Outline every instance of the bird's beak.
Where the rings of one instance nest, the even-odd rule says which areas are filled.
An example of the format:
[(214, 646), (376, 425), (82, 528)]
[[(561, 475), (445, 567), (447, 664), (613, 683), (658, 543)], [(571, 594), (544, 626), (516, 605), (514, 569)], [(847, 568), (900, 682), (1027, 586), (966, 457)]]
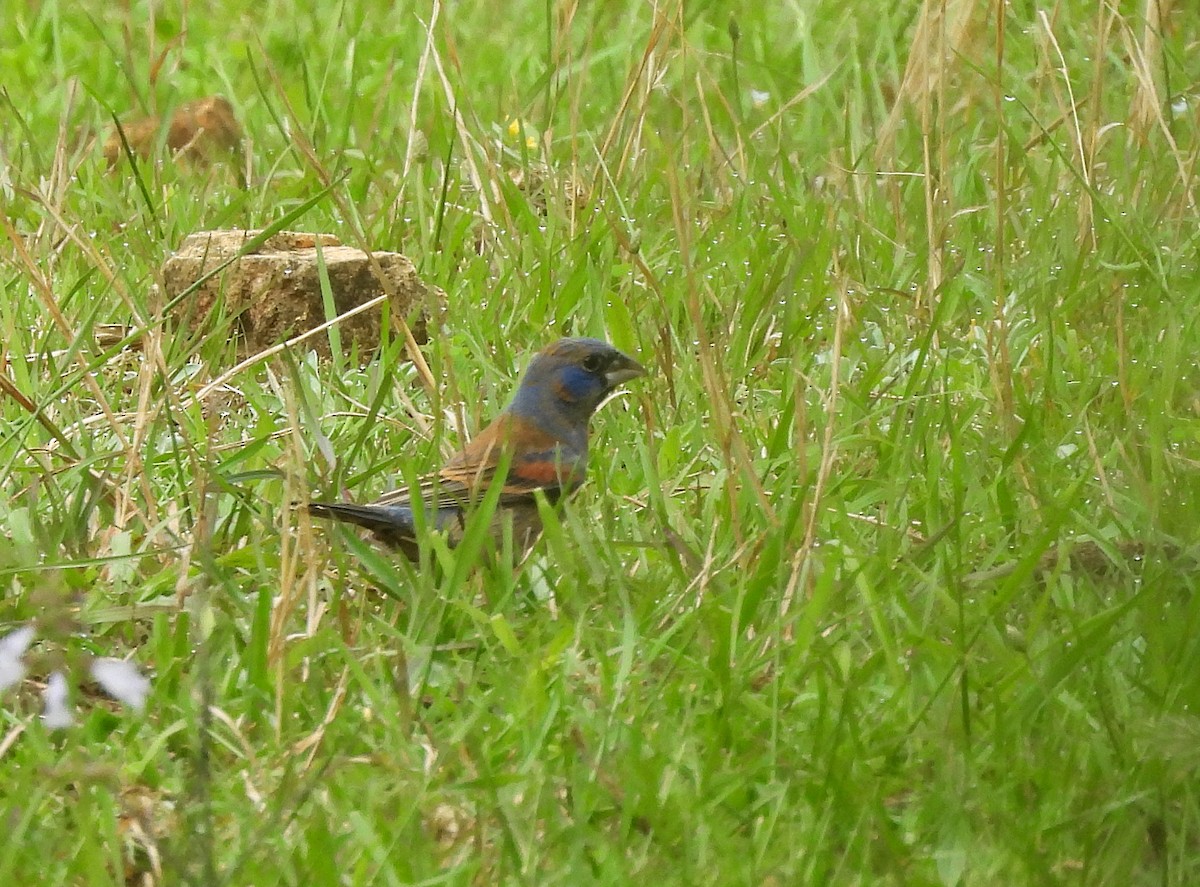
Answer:
[(618, 353), (613, 359), (605, 375), (606, 383), (610, 389), (633, 379), (646, 375), (646, 370), (641, 364), (622, 353)]

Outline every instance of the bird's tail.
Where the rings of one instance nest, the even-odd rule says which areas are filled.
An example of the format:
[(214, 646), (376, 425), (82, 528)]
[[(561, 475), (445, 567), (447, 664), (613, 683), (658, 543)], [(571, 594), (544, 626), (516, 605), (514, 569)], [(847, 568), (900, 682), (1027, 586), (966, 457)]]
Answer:
[(411, 522), (400, 519), (399, 509), (394, 507), (324, 502), (310, 502), (305, 506), (308, 513), (316, 517), (335, 520), (353, 524), (374, 531), (384, 531), (390, 534), (400, 531), (412, 532)]
[(414, 562), (420, 555), (415, 539), (415, 530), (412, 510), (408, 506), (362, 505), (346, 503), (310, 502), (304, 507), (311, 516), (335, 520), (352, 524), (368, 530), (375, 539), (384, 544), (398, 549)]

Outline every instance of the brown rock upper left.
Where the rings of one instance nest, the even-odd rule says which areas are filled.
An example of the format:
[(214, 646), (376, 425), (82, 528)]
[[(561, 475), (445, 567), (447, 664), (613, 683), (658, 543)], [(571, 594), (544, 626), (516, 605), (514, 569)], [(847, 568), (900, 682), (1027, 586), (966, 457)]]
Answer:
[[(255, 353), (321, 325), (328, 319), (322, 295), (318, 247), (327, 273), (334, 310), (340, 316), (384, 293), (390, 294), (386, 303), (393, 318), (404, 318), (421, 344), (427, 340), (427, 317), (438, 314), (445, 297), (441, 291), (422, 282), (409, 258), (394, 252), (372, 253), (384, 278), (382, 282), (364, 251), (343, 245), (333, 235), (279, 231), (245, 255), (238, 255), (260, 231), (226, 230), (191, 234), (163, 267), (162, 276), (168, 300), (173, 301), (208, 274), (228, 262), (226, 266), (198, 284), (173, 310), (191, 329), (205, 326), (218, 311), (233, 319), (241, 353)], [(357, 345), (360, 351), (376, 348), (380, 340), (381, 311), (376, 307), (337, 323), (343, 346)], [(302, 347), (329, 355), (329, 335), (323, 332), (305, 341)]]
[[(179, 105), (167, 121), (158, 116), (149, 116), (121, 123), (121, 128), (132, 152), (140, 158), (150, 158), (159, 142), (160, 134), (166, 127), (165, 144), (174, 157), (206, 164), (225, 156), (235, 156), (240, 150), (242, 142), (242, 131), (230, 102), (222, 96), (211, 96)], [(124, 153), (120, 132), (113, 130), (103, 145), (103, 154), (110, 168), (117, 166)]]

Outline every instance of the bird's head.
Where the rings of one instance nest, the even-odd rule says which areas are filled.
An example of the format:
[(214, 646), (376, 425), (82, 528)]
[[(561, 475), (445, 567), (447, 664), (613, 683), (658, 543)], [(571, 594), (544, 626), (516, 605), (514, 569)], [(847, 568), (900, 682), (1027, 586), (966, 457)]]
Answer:
[[(563, 338), (545, 348), (534, 357), (521, 381), (520, 386), (507, 412), (542, 425), (567, 426), (572, 430), (581, 429), (586, 436), (587, 422), (605, 397), (621, 384), (645, 374), (645, 369), (639, 363), (603, 341), (590, 338)], [(552, 427), (545, 430), (560, 430)]]

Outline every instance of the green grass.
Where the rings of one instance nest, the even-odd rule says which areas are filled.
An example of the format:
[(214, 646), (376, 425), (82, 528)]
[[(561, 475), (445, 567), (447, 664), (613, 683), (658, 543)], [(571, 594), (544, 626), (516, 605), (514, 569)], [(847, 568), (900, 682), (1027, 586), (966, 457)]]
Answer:
[[(313, 13), (270, 0), (199, 5), (19, 3), (0, 20), (0, 195), (6, 220), (0, 244), (0, 633), (32, 619), (40, 630), (26, 682), (0, 699), (0, 883), (75, 884), (605, 884), (1188, 885), (1200, 882), (1200, 614), (1194, 552), (1200, 493), (1196, 167), (1200, 29), (1182, 5), (1145, 62), (1162, 94), (1148, 125), (1131, 112), (1145, 24), (1134, 4), (1008, 4), (1001, 47), (993, 19), (977, 18), (947, 50), (920, 39), (917, 3), (692, 3), (328, 4)], [(592, 476), (520, 569), (433, 547), (416, 571), (344, 533), (310, 525), (288, 503), (346, 487), (363, 500), (428, 470), (503, 406), (531, 350), (563, 334), (605, 335), (654, 371), (595, 418)], [(328, 362), (297, 349), (246, 368), (204, 401), (197, 394), (238, 362), (228, 317), (182, 328), (154, 285), (162, 260), (193, 230), (269, 226), (292, 214), (288, 227), (406, 253), (448, 300), (424, 353), (436, 385), (423, 386), (394, 328), (377, 356), (334, 345)], [(246, 188), (232, 171), (147, 163), (107, 173), (97, 147), (113, 119), (218, 92), (230, 98), (250, 139)], [(39, 721), (41, 681), (91, 655), (131, 655), (155, 680), (144, 714), (120, 709), (76, 681), (77, 727), (49, 733)], [(96, 344), (97, 324), (140, 326), (141, 348)], [(546, 165), (545, 210), (506, 177)], [(930, 93), (900, 83), (912, 54), (928, 61)]]

